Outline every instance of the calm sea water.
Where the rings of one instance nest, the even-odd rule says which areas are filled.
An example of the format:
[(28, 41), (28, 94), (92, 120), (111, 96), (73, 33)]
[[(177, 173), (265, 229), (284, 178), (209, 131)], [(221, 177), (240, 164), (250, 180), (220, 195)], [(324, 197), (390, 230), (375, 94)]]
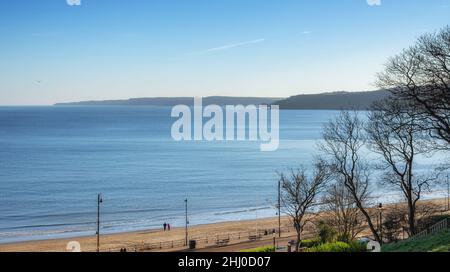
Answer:
[(259, 142), (176, 142), (171, 139), (170, 130), (173, 120), (168, 107), (90, 107), (0, 107), (0, 243), (5, 242), (95, 234), (97, 193), (103, 193), (102, 214), (102, 233), (108, 233), (156, 228), (160, 228), (163, 222), (170, 222), (174, 227), (184, 225), (184, 199), (188, 197), (190, 224), (198, 224), (275, 216), (274, 207), (277, 195), (277, 172), (301, 165), (309, 166), (324, 122), (339, 113), (335, 111), (280, 111), (280, 148), (274, 152), (259, 152)]

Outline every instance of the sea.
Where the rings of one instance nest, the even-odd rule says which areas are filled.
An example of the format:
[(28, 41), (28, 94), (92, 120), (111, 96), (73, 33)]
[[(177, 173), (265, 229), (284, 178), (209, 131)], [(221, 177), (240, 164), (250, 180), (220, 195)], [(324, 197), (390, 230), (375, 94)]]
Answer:
[[(310, 167), (317, 152), (317, 145), (321, 140), (323, 125), (337, 115), (339, 111), (317, 110), (280, 110), (280, 144), (278, 150), (271, 152), (261, 152), (259, 141), (174, 141), (171, 136), (171, 127), (175, 120), (171, 115), (171, 107), (141, 106), (16, 106), (10, 107), (0, 107), (0, 243), (71, 237), (95, 234), (97, 215), (97, 195), (101, 194), (103, 200), (100, 206), (101, 233), (115, 233), (162, 228), (164, 222), (170, 223), (172, 227), (184, 226), (187, 199), (188, 218), (190, 226), (226, 221), (256, 219), (276, 216), (277, 193), (279, 173), (301, 167)], [(393, 201), (400, 195), (394, 191), (375, 188), (382, 201)], [(419, 168), (429, 169), (437, 159), (423, 159)], [(428, 197), (444, 197), (446, 190), (438, 190)]]

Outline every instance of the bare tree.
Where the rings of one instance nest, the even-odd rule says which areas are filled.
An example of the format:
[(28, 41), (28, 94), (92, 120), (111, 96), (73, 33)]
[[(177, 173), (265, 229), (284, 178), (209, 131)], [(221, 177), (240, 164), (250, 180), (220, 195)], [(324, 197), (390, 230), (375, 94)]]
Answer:
[[(431, 226), (443, 219), (442, 214), (443, 211), (439, 205), (432, 202), (418, 201), (416, 208), (416, 216), (415, 214), (416, 222), (416, 233), (418, 233), (426, 228)], [(407, 233), (409, 238), (415, 234), (410, 232), (409, 227), (404, 227), (409, 225), (408, 210), (407, 206), (403, 204), (398, 204), (389, 208), (388, 212), (385, 216), (384, 222), (386, 223), (390, 220), (389, 216), (392, 216), (391, 220), (394, 220), (399, 223), (403, 230)]]
[[(439, 205), (432, 202), (422, 202), (418, 204), (416, 214), (417, 222), (416, 224), (417, 228), (417, 232), (421, 231), (437, 223), (443, 219), (442, 214), (442, 209)], [(407, 234), (411, 235), (410, 233)]]
[(381, 163), (378, 165), (385, 174), (381, 180), (383, 184), (390, 185), (400, 190), (407, 203), (409, 233), (416, 234), (416, 208), (417, 202), (421, 199), (422, 193), (425, 189), (429, 189), (432, 178), (417, 174), (414, 170), (416, 157), (421, 154), (428, 153), (427, 143), (428, 139), (419, 125), (421, 120), (411, 106), (404, 102), (390, 98), (385, 100), (375, 103), (373, 110), (369, 114), (369, 123), (367, 127), (371, 149), (382, 157)]
[(387, 211), (384, 216), (382, 227), (383, 229), (383, 233), (385, 238), (389, 243), (398, 241), (402, 232), (405, 228), (404, 227), (405, 218), (407, 218), (405, 210), (407, 209), (402, 205), (392, 205)]
[(422, 127), (428, 131), (435, 139), (438, 139), (436, 147), (440, 149), (450, 150), (450, 35), (450, 27), (446, 26), (437, 33), (427, 34), (419, 38), (415, 45), (405, 50), (398, 55), (390, 59), (387, 63), (384, 71), (378, 75), (377, 85), (381, 88), (390, 90), (397, 98), (409, 101), (414, 109), (422, 118)]
[(309, 221), (307, 214), (312, 212), (314, 207), (318, 204), (317, 199), (320, 192), (322, 192), (325, 187), (329, 176), (323, 163), (319, 162), (314, 166), (314, 172), (312, 177), (308, 177), (304, 168), (294, 171), (292, 169), (288, 175), (280, 174), (280, 179), (282, 187), (281, 197), (282, 203), (286, 213), (290, 216), (297, 234), (297, 238), (296, 251), (298, 251), (302, 238), (302, 234), (305, 226)]
[(323, 203), (326, 211), (331, 214), (326, 221), (337, 231), (338, 239), (345, 242), (349, 242), (355, 239), (362, 230), (363, 222), (360, 211), (356, 205), (354, 199), (349, 192), (349, 190), (344, 186), (343, 182), (338, 182), (329, 187), (323, 199)]
[(369, 183), (369, 165), (364, 159), (363, 151), (367, 139), (364, 122), (360, 119), (357, 112), (342, 111), (339, 116), (329, 122), (324, 126), (323, 137), (323, 142), (319, 146), (327, 161), (329, 167), (337, 180), (341, 180), (348, 191), (354, 202), (366, 220), (375, 240), (381, 243), (380, 236), (373, 223), (367, 206), (370, 198)]

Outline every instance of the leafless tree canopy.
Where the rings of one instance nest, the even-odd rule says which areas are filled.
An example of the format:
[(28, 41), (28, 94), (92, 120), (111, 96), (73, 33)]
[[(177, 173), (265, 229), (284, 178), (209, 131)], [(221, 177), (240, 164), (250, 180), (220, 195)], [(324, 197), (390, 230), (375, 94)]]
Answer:
[[(384, 219), (384, 225), (386, 228), (386, 223), (393, 222), (394, 220), (397, 226), (396, 230), (394, 226), (390, 226), (390, 230), (385, 229), (385, 231), (391, 231), (391, 238), (398, 238), (400, 232), (405, 231), (408, 237), (409, 237), (415, 234), (411, 233), (409, 227), (405, 227), (409, 225), (408, 207), (403, 204), (398, 204), (390, 207)], [(436, 220), (441, 220), (440, 214), (442, 214), (442, 210), (440, 206), (431, 202), (419, 202), (416, 207), (416, 213), (415, 217), (416, 223), (416, 232), (419, 232), (432, 225), (436, 223)], [(389, 235), (388, 233), (385, 234)]]
[(355, 203), (354, 199), (342, 182), (337, 182), (328, 188), (323, 198), (323, 202), (325, 209), (330, 215), (326, 221), (330, 225), (337, 231), (338, 239), (345, 242), (349, 242), (357, 237), (358, 234), (362, 231), (363, 227), (364, 221), (358, 208)]
[(409, 232), (413, 234), (416, 233), (415, 217), (416, 211), (416, 204), (420, 199), (424, 189), (428, 189), (433, 178), (423, 175), (419, 175), (414, 169), (416, 159), (417, 155), (428, 152), (427, 144), (428, 140), (420, 126), (421, 118), (416, 113), (412, 107), (403, 101), (399, 101), (394, 98), (390, 98), (375, 104), (373, 111), (369, 113), (369, 122), (367, 128), (367, 132), (371, 149), (383, 157), (379, 166), (385, 172), (382, 181), (386, 184), (391, 185), (401, 191), (407, 203), (408, 211)]
[(323, 191), (329, 176), (323, 163), (318, 161), (315, 166), (313, 175), (309, 178), (303, 168), (296, 170), (291, 170), (289, 174), (280, 174), (280, 179), (282, 187), (282, 203), (285, 211), (290, 217), (293, 223), (297, 233), (297, 241), (296, 250), (298, 250), (302, 237), (302, 233), (306, 224), (309, 219), (305, 216), (312, 211), (317, 202), (319, 193)]
[(374, 237), (378, 242), (382, 242), (373, 222), (366, 206), (370, 197), (369, 186), (369, 165), (364, 159), (364, 148), (367, 142), (367, 136), (365, 133), (365, 127), (364, 123), (359, 117), (357, 112), (352, 112), (342, 111), (339, 116), (325, 125), (323, 135), (324, 142), (319, 146), (327, 162), (329, 169), (333, 173), (336, 180), (342, 181), (356, 205), (365, 218)]
[(409, 101), (415, 110), (422, 118), (422, 126), (426, 128), (431, 136), (439, 140), (437, 147), (441, 149), (450, 149), (450, 137), (450, 28), (448, 25), (436, 33), (428, 34), (420, 37), (415, 45), (407, 49), (387, 62), (384, 72), (379, 74), (377, 85), (381, 88), (391, 90), (396, 97)]
[[(417, 207), (416, 214), (417, 222), (416, 220), (417, 231), (419, 232), (436, 223), (436, 216), (440, 217), (437, 215), (442, 214), (442, 208), (440, 205), (430, 202), (428, 202), (423, 203), (419, 203)], [(442, 219), (438, 218), (438, 222)], [(408, 234), (410, 234), (411, 235), (412, 234), (408, 232)]]
[(383, 235), (388, 242), (397, 242), (400, 238), (401, 234), (404, 233), (405, 228), (404, 227), (407, 223), (407, 213), (405, 207), (402, 205), (396, 205), (389, 207), (388, 211), (384, 215), (382, 227), (383, 227)]

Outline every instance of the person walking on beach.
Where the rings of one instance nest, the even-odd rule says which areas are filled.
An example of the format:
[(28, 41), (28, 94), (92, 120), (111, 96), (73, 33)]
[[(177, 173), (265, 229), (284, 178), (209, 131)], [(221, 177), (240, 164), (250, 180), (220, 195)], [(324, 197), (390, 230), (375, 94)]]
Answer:
[(168, 225), (165, 221), (163, 225), (164, 230), (165, 232)]
[(168, 231), (170, 231), (170, 224), (167, 224)]

